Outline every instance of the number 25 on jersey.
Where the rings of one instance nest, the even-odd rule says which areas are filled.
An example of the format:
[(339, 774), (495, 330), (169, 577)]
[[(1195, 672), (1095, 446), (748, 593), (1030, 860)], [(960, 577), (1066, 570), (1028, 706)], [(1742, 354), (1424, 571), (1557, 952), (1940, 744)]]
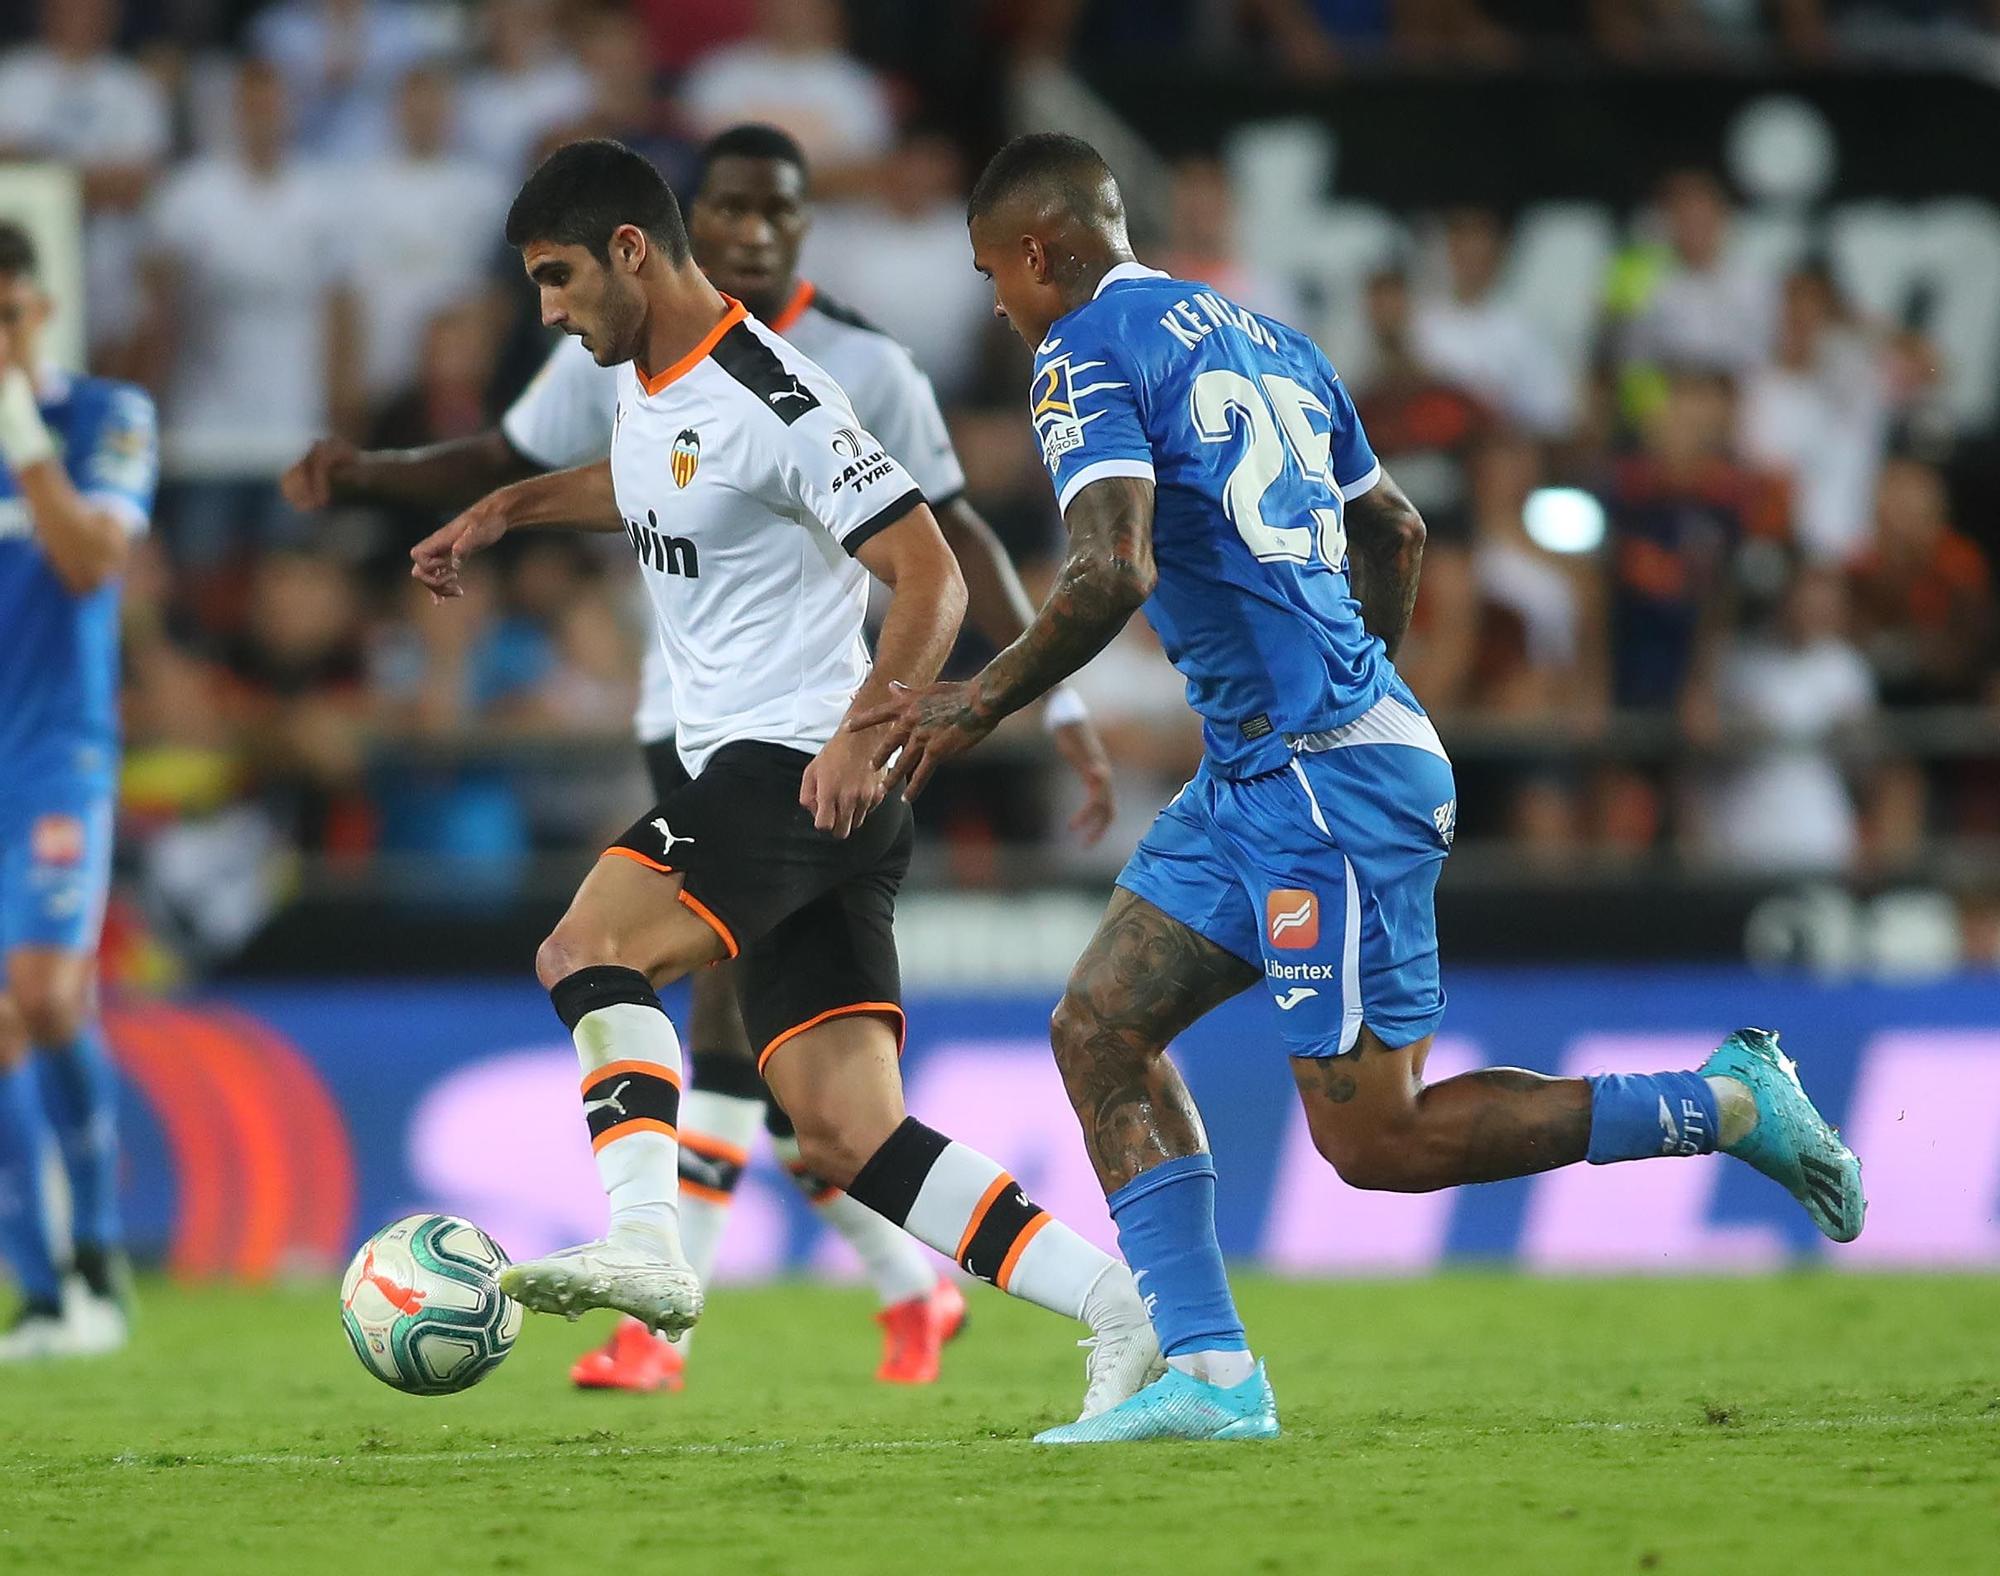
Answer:
[[(1341, 496), (1330, 469), (1332, 415), (1325, 403), (1291, 377), (1267, 372), (1254, 381), (1242, 372), (1221, 367), (1194, 378), (1191, 402), (1194, 425), (1204, 443), (1229, 442), (1242, 428), (1247, 446), (1223, 485), (1223, 505), (1229, 519), (1254, 557), (1261, 562), (1310, 563), (1315, 553), (1330, 569), (1343, 569), (1347, 551)], [(1324, 491), (1327, 503), (1308, 508), (1314, 525), (1273, 525), (1263, 513), (1266, 496), (1284, 473), (1289, 453), (1306, 482)], [(1328, 425), (1314, 424), (1314, 413)]]

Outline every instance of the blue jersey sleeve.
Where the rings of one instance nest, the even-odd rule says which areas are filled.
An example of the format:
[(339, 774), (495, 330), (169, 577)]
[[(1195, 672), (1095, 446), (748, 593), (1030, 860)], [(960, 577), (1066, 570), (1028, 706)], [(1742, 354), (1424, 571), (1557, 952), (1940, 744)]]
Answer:
[(1109, 477), (1154, 478), (1153, 450), (1140, 413), (1140, 391), (1122, 356), (1113, 351), (1104, 332), (1110, 324), (1077, 326), (1073, 321), (1064, 323), (1062, 336), (1049, 338), (1038, 349), (1031, 392), (1031, 420), (1062, 511), (1087, 484)]
[(141, 534), (147, 529), (158, 480), (159, 464), (157, 426), (153, 403), (144, 390), (121, 384), (106, 387), (100, 404), (72, 452), (72, 477), (79, 491), (92, 502), (116, 514), (132, 534)]
[(1329, 385), (1329, 399), (1331, 448), (1329, 463), (1334, 484), (1345, 502), (1370, 491), (1381, 480), (1382, 468), (1368, 440), (1355, 407), (1345, 386), (1323, 354), (1319, 358)]

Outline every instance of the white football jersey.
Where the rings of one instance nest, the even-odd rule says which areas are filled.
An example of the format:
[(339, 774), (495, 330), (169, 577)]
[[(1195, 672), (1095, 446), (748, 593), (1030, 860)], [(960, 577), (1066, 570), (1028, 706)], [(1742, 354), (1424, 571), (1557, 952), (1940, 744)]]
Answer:
[[(905, 467), (935, 509), (961, 495), (966, 483), (931, 383), (900, 343), (825, 297), (808, 281), (800, 281), (786, 306), (769, 325), (827, 373), (845, 393), (861, 423)], [(607, 453), (618, 394), (620, 369), (600, 367), (577, 339), (565, 337), (502, 419), (502, 431), (522, 456), (552, 470), (590, 463)], [(655, 642), (646, 648), (635, 726), (640, 738), (648, 743), (674, 734), (676, 725), (673, 685), (663, 652)]]
[(815, 364), (733, 302), (719, 323), (690, 354), (655, 377), (644, 379), (632, 363), (619, 368), (609, 461), (617, 502), (655, 609), (661, 648), (674, 690), (678, 754), (691, 775), (726, 743), (754, 739), (814, 753), (833, 736), (870, 666), (863, 631), (870, 578), (853, 554), (924, 500), (913, 478), (860, 423), (841, 388)]

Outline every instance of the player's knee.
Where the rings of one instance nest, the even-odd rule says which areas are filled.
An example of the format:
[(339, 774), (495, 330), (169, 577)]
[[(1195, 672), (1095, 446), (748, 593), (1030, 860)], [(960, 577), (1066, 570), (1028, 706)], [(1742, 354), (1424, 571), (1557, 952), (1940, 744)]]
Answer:
[(793, 1115), (800, 1162), (810, 1173), (834, 1187), (847, 1189), (877, 1147), (857, 1143), (853, 1132), (820, 1119), (815, 1112), (803, 1116)]
[(1407, 1128), (1366, 1126), (1356, 1123), (1320, 1123), (1311, 1126), (1315, 1148), (1348, 1186), (1364, 1191), (1423, 1192), (1443, 1185), (1436, 1170), (1426, 1162), (1420, 1138)]
[(551, 989), (563, 979), (583, 968), (620, 965), (626, 962), (612, 938), (567, 923), (560, 925), (542, 942), (536, 953), (535, 964), (537, 978), (544, 988)]
[(13, 981), (10, 994), (27, 1042), (34, 1046), (49, 1047), (67, 1045), (82, 1031), (88, 1011), (88, 983), (79, 979), (74, 984), (64, 979), (31, 975)]
[(1105, 1056), (1125, 1049), (1122, 1041), (1104, 1034), (1102, 1018), (1084, 998), (1073, 992), (1066, 992), (1053, 1011), (1050, 1022), (1050, 1037), (1055, 1057), (1066, 1078), (1073, 1072), (1103, 1060)]
[(25, 1026), (20, 1015), (6, 994), (0, 992), (0, 1072), (9, 1071), (23, 1062), (29, 1054), (30, 1045)]

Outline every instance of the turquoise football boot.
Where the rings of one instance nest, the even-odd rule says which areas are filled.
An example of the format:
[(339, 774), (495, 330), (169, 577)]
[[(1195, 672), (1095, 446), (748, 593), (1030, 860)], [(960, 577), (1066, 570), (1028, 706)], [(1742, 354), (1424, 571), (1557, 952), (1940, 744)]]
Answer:
[(1280, 1430), (1274, 1396), (1261, 1360), (1247, 1379), (1227, 1390), (1168, 1367), (1166, 1374), (1120, 1404), (1089, 1418), (1051, 1428), (1034, 1437), (1037, 1444), (1080, 1444), (1162, 1439), (1183, 1440), (1256, 1440), (1277, 1438)]
[(1749, 1134), (1724, 1149), (1780, 1184), (1801, 1203), (1817, 1228), (1834, 1242), (1851, 1242), (1862, 1230), (1866, 1209), (1859, 1160), (1803, 1092), (1794, 1062), (1779, 1048), (1777, 1034), (1763, 1029), (1743, 1028), (1730, 1035), (1698, 1070), (1704, 1077), (1725, 1076), (1746, 1084), (1754, 1098), (1759, 1120)]

